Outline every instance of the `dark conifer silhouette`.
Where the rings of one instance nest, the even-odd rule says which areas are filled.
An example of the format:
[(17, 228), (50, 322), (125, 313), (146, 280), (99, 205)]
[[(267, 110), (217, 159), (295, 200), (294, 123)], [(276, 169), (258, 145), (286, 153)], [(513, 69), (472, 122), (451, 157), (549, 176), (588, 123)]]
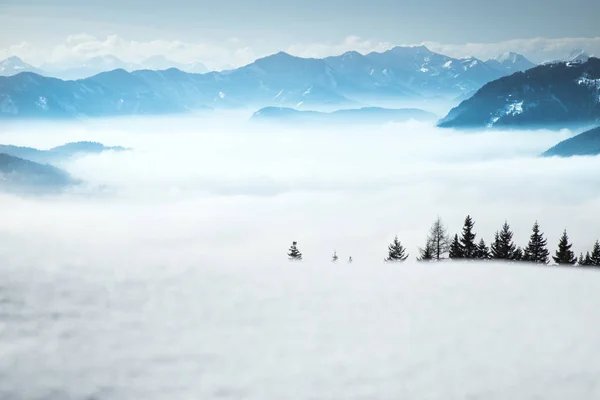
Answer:
[(477, 245), (475, 241), (476, 235), (473, 231), (474, 223), (469, 214), (465, 219), (461, 237), (460, 238), (460, 243), (462, 250), (462, 257), (468, 259), (477, 258)]
[(462, 246), (460, 242), (457, 234), (456, 233), (450, 245), (449, 253), (449, 257), (452, 259), (459, 259), (464, 258), (464, 254)]
[(580, 266), (585, 266), (585, 259), (582, 252), (581, 254), (580, 252), (579, 260), (578, 258), (577, 265)]
[(600, 241), (596, 240), (592, 251), (590, 255), (589, 261), (589, 265), (592, 266), (596, 267), (600, 267)]
[[(576, 263), (577, 259), (573, 251), (571, 250), (572, 244), (569, 243), (568, 235), (565, 229), (558, 244), (558, 248), (555, 253), (555, 256), (552, 257), (555, 262), (560, 265), (572, 265)], [(583, 257), (583, 255), (580, 256)]]
[(535, 263), (542, 264), (547, 264), (549, 260), (549, 252), (547, 248), (547, 240), (543, 237), (543, 233), (540, 232), (539, 225), (537, 221), (533, 224), (532, 233), (528, 245), (524, 251), (524, 255), (523, 260)]
[(388, 247), (388, 257), (384, 260), (387, 262), (399, 262), (404, 261), (408, 258), (409, 254), (406, 254), (406, 250), (399, 240), (397, 235)]
[(492, 258), (496, 259), (509, 260), (515, 260), (515, 255), (516, 247), (512, 240), (513, 236), (513, 233), (510, 229), (510, 227), (506, 221), (502, 227), (501, 231), (495, 233), (494, 241), (491, 245), (491, 252)]
[(477, 246), (476, 258), (486, 260), (490, 259), (491, 257), (490, 251), (483, 238), (481, 238)]
[(334, 251), (333, 255), (332, 256), (332, 262), (334, 262), (334, 263), (338, 261), (338, 257), (336, 252)]
[(434, 256), (432, 243), (428, 239), (426, 244), (424, 248), (420, 248), (419, 250), (420, 256), (416, 259), (419, 261), (429, 261), (433, 260)]
[(525, 261), (525, 255), (523, 250), (519, 245), (519, 248), (518, 246), (513, 254), (513, 258), (511, 258), (515, 261)]
[(593, 265), (592, 262), (589, 250), (586, 254), (585, 258), (582, 264), (579, 265), (583, 266), (588, 267)]
[(302, 255), (298, 249), (297, 247), (297, 243), (298, 242), (294, 241), (288, 253), (288, 258), (291, 260), (302, 260)]

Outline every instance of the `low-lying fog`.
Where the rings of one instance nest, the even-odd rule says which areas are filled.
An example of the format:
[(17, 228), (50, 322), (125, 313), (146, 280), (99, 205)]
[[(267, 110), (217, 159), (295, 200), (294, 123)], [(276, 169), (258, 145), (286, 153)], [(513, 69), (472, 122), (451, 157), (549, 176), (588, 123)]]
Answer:
[[(338, 399), (595, 398), (600, 397), (597, 329), (589, 323), (596, 319), (600, 278), (593, 270), (490, 264), (417, 264), (413, 261), (434, 219), (440, 215), (452, 233), (459, 232), (468, 213), (476, 220), (475, 231), (489, 243), (505, 219), (512, 225), (517, 245), (526, 246), (534, 220), (539, 220), (553, 254), (562, 231), (566, 228), (577, 252), (589, 250), (600, 235), (600, 157), (545, 159), (537, 155), (575, 132), (555, 131), (456, 132), (416, 123), (392, 124), (381, 127), (291, 128), (250, 125), (234, 113), (217, 119), (119, 119), (73, 124), (36, 124), (2, 127), (0, 142), (46, 149), (72, 141), (99, 141), (106, 145), (133, 147), (134, 151), (85, 156), (59, 166), (87, 183), (65, 194), (36, 197), (0, 196), (0, 397), (15, 399)], [(383, 265), (388, 245), (396, 234), (409, 250), (411, 261), (401, 265)], [(297, 241), (305, 262), (289, 265), (286, 254), (292, 241)], [(342, 259), (335, 265), (329, 262), (334, 249)]]
[[(599, 236), (600, 183), (598, 177), (600, 158), (543, 159), (536, 156), (574, 133), (567, 131), (498, 131), (482, 133), (463, 133), (415, 123), (392, 124), (382, 127), (333, 128), (325, 130), (311, 127), (297, 129), (248, 125), (243, 118), (224, 116), (218, 120), (190, 119), (110, 120), (78, 125), (54, 124), (7, 128), (0, 134), (0, 143), (46, 148), (78, 140), (95, 140), (107, 145), (131, 146), (135, 151), (87, 156), (60, 166), (87, 182), (86, 187), (58, 197), (28, 198), (1, 195), (1, 243), (11, 249), (3, 254), (13, 260), (52, 255), (48, 261), (72, 261), (77, 255), (93, 263), (107, 257), (154, 262), (242, 261), (273, 262), (284, 260), (288, 245), (297, 240), (306, 260), (327, 260), (335, 249), (342, 256), (352, 255), (357, 262), (378, 262), (383, 258), (387, 244), (396, 233), (414, 256), (424, 240), (429, 226), (439, 214), (452, 232), (458, 232), (467, 213), (476, 220), (476, 232), (489, 243), (506, 218), (513, 227), (517, 244), (525, 246), (533, 223), (537, 219), (553, 248), (566, 227), (577, 252), (588, 250)], [(16, 251), (26, 245), (27, 251)]]

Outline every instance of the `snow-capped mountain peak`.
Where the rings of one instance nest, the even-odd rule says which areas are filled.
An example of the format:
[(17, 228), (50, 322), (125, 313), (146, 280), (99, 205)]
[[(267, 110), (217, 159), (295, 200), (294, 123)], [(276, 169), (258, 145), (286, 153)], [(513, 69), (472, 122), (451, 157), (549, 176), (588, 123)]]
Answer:
[(17, 56), (10, 56), (4, 60), (0, 61), (0, 76), (8, 76), (15, 75), (22, 72), (28, 72), (41, 73), (41, 71), (35, 67), (25, 62)]
[(588, 61), (590, 57), (590, 55), (586, 53), (583, 49), (578, 48), (574, 48), (571, 52), (567, 57), (565, 61), (570, 62), (577, 62), (584, 63)]

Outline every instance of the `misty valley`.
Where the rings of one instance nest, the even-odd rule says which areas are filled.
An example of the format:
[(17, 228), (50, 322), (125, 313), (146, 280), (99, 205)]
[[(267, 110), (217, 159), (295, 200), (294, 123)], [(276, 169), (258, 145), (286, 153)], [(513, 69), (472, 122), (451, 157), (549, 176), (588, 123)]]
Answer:
[(536, 63), (513, 51), (488, 59), (444, 55), (421, 45), (313, 58), (278, 52), (238, 67), (210, 72), (201, 62), (174, 63), (159, 55), (127, 64), (113, 56), (95, 56), (76, 66), (32, 65), (13, 55), (0, 65), (0, 399), (22, 400), (189, 399), (590, 399), (600, 398), (597, 313), (600, 283), (600, 60), (579, 50), (560, 60)]

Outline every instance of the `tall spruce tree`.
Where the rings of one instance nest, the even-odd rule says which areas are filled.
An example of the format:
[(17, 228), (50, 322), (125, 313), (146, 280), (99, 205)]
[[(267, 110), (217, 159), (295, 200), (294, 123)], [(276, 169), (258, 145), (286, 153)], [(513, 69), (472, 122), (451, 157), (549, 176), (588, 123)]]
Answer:
[(491, 245), (491, 252), (492, 258), (496, 259), (505, 260), (515, 260), (515, 255), (516, 247), (512, 239), (513, 237), (513, 233), (510, 229), (510, 227), (506, 221), (505, 222), (500, 231), (495, 233), (494, 241)]
[(298, 249), (297, 247), (297, 243), (295, 240), (289, 250), (288, 254), (288, 258), (291, 260), (296, 261), (302, 260), (302, 255)]
[(573, 265), (578, 261), (574, 253), (571, 249), (573, 245), (569, 243), (568, 235), (566, 229), (565, 229), (560, 239), (558, 244), (558, 248), (555, 253), (553, 257), (554, 262), (560, 265)]
[(427, 242), (431, 247), (432, 254), (432, 258), (438, 261), (444, 258), (445, 254), (448, 253), (450, 246), (450, 239), (448, 235), (447, 230), (442, 221), (440, 217), (438, 217), (433, 224), (430, 230)]
[(465, 219), (463, 228), (462, 233), (460, 239), (460, 243), (462, 250), (462, 254), (463, 258), (470, 259), (477, 258), (477, 245), (475, 241), (476, 235), (473, 231), (474, 223), (469, 214)]
[(461, 244), (457, 234), (456, 233), (451, 243), (449, 251), (449, 257), (452, 259), (459, 259), (464, 258), (464, 252)]
[(527, 261), (540, 264), (547, 264), (549, 260), (549, 252), (547, 248), (547, 240), (543, 237), (543, 233), (540, 232), (539, 225), (537, 221), (533, 224), (532, 233), (528, 245), (524, 251), (524, 261)]
[(399, 240), (397, 235), (388, 247), (388, 255), (384, 262), (399, 262), (404, 261), (408, 258), (409, 254), (406, 254), (406, 250)]
[(486, 260), (490, 259), (491, 257), (490, 251), (483, 238), (481, 238), (477, 246), (476, 258)]
[(596, 240), (592, 252), (591, 251), (589, 262), (591, 263), (588, 265), (596, 267), (600, 267), (600, 241)]

